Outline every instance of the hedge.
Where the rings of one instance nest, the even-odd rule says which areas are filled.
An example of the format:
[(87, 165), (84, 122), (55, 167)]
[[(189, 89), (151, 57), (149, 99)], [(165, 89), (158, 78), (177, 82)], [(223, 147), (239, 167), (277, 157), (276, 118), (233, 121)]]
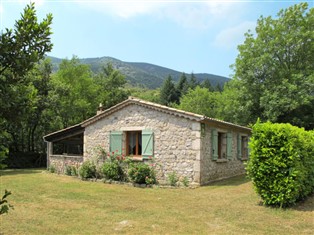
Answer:
[(257, 122), (253, 127), (252, 136), (249, 143), (250, 151), (250, 159), (246, 167), (247, 173), (251, 179), (255, 189), (262, 199), (265, 205), (285, 207), (295, 204), (296, 202), (305, 198), (314, 192), (314, 131), (306, 131), (302, 128), (295, 127), (289, 124), (273, 124), (269, 122), (265, 123)]

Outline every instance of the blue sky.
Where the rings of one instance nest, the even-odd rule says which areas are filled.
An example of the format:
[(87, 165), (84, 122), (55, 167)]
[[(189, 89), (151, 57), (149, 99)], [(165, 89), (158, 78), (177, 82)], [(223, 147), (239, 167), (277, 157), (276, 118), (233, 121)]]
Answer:
[[(302, 1), (231, 1), (190, 1), (148, 0), (144, 1), (120, 0), (33, 0), (36, 6), (37, 14), (40, 21), (48, 13), (52, 13), (54, 17), (52, 27), (53, 34), (52, 39), (54, 47), (49, 55), (61, 58), (70, 58), (74, 55), (83, 58), (110, 56), (127, 62), (147, 62), (188, 73), (210, 73), (230, 77), (232, 70), (228, 67), (234, 63), (238, 53), (237, 46), (243, 42), (245, 32), (250, 29), (254, 30), (257, 20), (261, 15), (275, 17), (279, 10), (295, 4)], [(17, 0), (0, 0), (0, 30), (7, 28), (13, 28), (15, 20), (19, 19), (23, 8), (31, 1)], [(308, 2), (310, 7), (314, 7), (313, 0)]]

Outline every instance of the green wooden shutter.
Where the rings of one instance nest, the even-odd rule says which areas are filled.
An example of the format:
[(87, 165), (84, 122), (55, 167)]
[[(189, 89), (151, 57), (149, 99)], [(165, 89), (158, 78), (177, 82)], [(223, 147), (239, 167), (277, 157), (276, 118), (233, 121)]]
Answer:
[(227, 159), (232, 160), (232, 146), (233, 148), (232, 143), (232, 133), (227, 133)]
[(218, 158), (218, 133), (216, 129), (212, 129), (211, 137), (212, 143), (212, 158), (213, 160), (217, 160)]
[(240, 159), (242, 158), (242, 139), (240, 134), (238, 134), (237, 137), (237, 158)]
[(120, 131), (113, 131), (111, 132), (110, 133), (110, 152), (114, 152), (118, 154), (122, 154), (122, 133), (124, 132)]
[(153, 154), (153, 132), (150, 130), (143, 130), (142, 133), (142, 156), (143, 158), (147, 158), (151, 156), (152, 158)]

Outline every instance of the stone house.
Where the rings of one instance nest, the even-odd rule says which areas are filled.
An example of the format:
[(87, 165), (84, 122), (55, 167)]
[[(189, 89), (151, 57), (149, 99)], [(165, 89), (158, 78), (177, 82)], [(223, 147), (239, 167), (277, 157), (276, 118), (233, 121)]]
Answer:
[(96, 155), (100, 146), (108, 152), (113, 152), (130, 156), (137, 161), (149, 162), (153, 161), (156, 166), (157, 177), (159, 182), (164, 182), (170, 173), (174, 172), (181, 177), (187, 177), (192, 184), (203, 185), (216, 180), (230, 177), (244, 173), (244, 163), (248, 158), (248, 140), (251, 132), (249, 128), (188, 112), (145, 101), (132, 97), (104, 111), (98, 111), (97, 115), (74, 126), (47, 135), (43, 138), (47, 143), (47, 166), (52, 164), (62, 173), (67, 165), (74, 165), (78, 166), (84, 161)]

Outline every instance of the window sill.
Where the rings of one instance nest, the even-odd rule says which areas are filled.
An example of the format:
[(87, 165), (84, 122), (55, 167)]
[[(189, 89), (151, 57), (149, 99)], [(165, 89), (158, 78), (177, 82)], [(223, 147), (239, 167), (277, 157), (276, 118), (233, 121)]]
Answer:
[(229, 161), (226, 159), (217, 159), (216, 162), (219, 163), (224, 163)]
[(131, 160), (136, 161), (138, 162), (143, 161), (143, 157), (141, 156), (133, 156), (135, 157), (131, 157), (130, 156)]
[(241, 158), (241, 161), (248, 161), (250, 159), (248, 158)]

